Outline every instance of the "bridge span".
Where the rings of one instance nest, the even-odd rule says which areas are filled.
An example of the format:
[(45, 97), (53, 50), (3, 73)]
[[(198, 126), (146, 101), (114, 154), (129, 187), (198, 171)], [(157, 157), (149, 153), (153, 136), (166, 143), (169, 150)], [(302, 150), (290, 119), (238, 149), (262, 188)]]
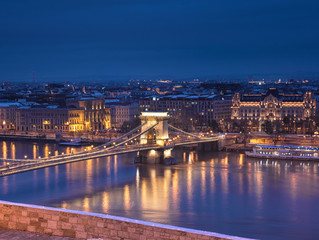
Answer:
[[(206, 149), (205, 145), (214, 142), (220, 143), (220, 139), (216, 136), (206, 136), (201, 133), (199, 134), (189, 133), (172, 126), (167, 123), (168, 117), (167, 113), (154, 113), (148, 112), (141, 115), (142, 123), (141, 125), (117, 139), (111, 141), (91, 149), (75, 153), (65, 154), (44, 158), (39, 157), (38, 159), (0, 159), (6, 164), (0, 168), (0, 177), (27, 171), (63, 164), (103, 157), (128, 153), (136, 152), (140, 155), (143, 155), (143, 159), (142, 163), (149, 162), (149, 156), (157, 152), (157, 157), (156, 161), (153, 155), (151, 163), (159, 163), (165, 158), (171, 157), (170, 152), (174, 147), (194, 144), (205, 146), (202, 150)], [(140, 139), (139, 143), (136, 143), (136, 139)], [(170, 132), (168, 131), (168, 127), (173, 130)]]

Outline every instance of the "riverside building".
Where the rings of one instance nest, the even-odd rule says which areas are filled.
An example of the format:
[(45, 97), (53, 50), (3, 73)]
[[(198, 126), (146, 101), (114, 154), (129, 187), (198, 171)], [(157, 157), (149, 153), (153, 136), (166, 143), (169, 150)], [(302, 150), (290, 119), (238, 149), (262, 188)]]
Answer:
[(32, 108), (30, 107), (21, 107), (17, 109), (16, 114), (16, 131), (35, 132), (40, 132), (44, 133), (49, 132), (59, 133), (70, 132), (80, 132), (84, 130), (84, 109), (76, 109), (58, 108), (54, 106), (49, 106), (45, 108), (41, 107)]
[(175, 125), (173, 126), (179, 126), (185, 128), (191, 125), (199, 127), (208, 127), (212, 125), (212, 122), (218, 122), (221, 126), (226, 119), (230, 119), (231, 115), (232, 98), (228, 95), (203, 95), (199, 96), (195, 95), (168, 95), (164, 96), (157, 96), (147, 97), (139, 101), (140, 109), (141, 112), (153, 111), (168, 112), (171, 118)]
[(263, 131), (262, 126), (267, 121), (276, 125), (275, 131), (283, 130), (285, 128), (289, 125), (293, 132), (297, 132), (301, 133), (305, 132), (314, 126), (314, 122), (316, 109), (316, 102), (312, 92), (298, 93), (300, 94), (292, 93), (281, 93), (275, 88), (269, 88), (266, 93), (256, 94), (235, 93), (232, 100), (232, 116), (231, 116), (233, 123), (242, 124), (249, 126), (249, 131)]
[(84, 110), (84, 131), (88, 132), (106, 130), (104, 129), (108, 129), (111, 127), (110, 120), (110, 109), (105, 107), (105, 100), (103, 99), (99, 99), (92, 97), (83, 97), (75, 99), (71, 99), (67, 101), (67, 107), (70, 108), (79, 108)]
[(140, 114), (138, 104), (136, 103), (127, 104), (123, 104), (117, 103), (119, 104), (115, 104), (108, 106), (110, 107), (111, 121), (111, 126), (114, 128), (121, 128), (125, 122), (129, 122), (135, 120), (133, 119), (137, 119)]
[(87, 99), (81, 98), (76, 100), (67, 101), (66, 107), (61, 107), (53, 105), (37, 104), (31, 105), (26, 102), (12, 102), (0, 103), (0, 120), (1, 124), (0, 131), (32, 132), (49, 133), (87, 132), (92, 132), (110, 128), (110, 109), (105, 107), (104, 100), (91, 98)]

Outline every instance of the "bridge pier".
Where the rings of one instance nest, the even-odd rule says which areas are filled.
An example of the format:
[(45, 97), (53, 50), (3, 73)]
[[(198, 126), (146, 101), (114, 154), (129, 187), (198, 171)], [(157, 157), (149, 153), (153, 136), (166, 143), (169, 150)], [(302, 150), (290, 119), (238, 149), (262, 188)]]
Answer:
[(208, 142), (198, 143), (197, 147), (197, 151), (201, 152), (205, 152), (220, 151), (224, 148), (224, 140), (222, 139), (220, 139), (217, 141)]
[(171, 152), (172, 149), (168, 149), (160, 148), (161, 149), (146, 150), (137, 152), (137, 156), (135, 160), (135, 163), (150, 164), (162, 164), (169, 165), (176, 164), (176, 162), (174, 158), (172, 157)]

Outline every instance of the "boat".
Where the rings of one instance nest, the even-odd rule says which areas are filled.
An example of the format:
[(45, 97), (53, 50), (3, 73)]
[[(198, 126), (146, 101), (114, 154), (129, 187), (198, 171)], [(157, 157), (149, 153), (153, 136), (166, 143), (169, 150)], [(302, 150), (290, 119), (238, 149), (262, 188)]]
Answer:
[(245, 153), (247, 157), (258, 158), (274, 159), (293, 160), (319, 161), (319, 148), (313, 147), (300, 146), (286, 145), (255, 145), (252, 151), (246, 151)]
[(75, 146), (73, 147), (79, 146), (88, 145), (88, 143), (82, 141), (84, 140), (81, 138), (75, 138), (77, 139), (72, 139), (69, 141), (67, 141), (59, 142), (59, 145), (66, 146)]

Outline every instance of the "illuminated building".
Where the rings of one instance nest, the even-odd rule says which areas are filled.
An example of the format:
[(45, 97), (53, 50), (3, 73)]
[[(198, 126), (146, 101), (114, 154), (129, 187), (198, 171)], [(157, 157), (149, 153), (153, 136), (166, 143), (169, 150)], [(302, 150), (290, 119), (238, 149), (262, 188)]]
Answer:
[(140, 110), (144, 112), (149, 111), (161, 111), (168, 112), (174, 122), (175, 126), (186, 124), (190, 125), (201, 126), (208, 126), (214, 121), (221, 123), (226, 119), (230, 119), (231, 115), (231, 111), (232, 101), (231, 96), (215, 95), (204, 95), (200, 96), (194, 95), (171, 95), (167, 96), (156, 96), (145, 98), (139, 101), (140, 106)]
[(84, 110), (80, 109), (55, 108), (51, 106), (46, 108), (41, 107), (41, 108), (22, 107), (17, 109), (16, 116), (16, 130), (19, 131), (44, 132), (59, 132), (61, 133), (66, 132), (72, 132), (78, 131), (80, 132), (84, 130)]
[(40, 132), (44, 133), (49, 132), (55, 133), (80, 132), (86, 132), (97, 131), (110, 128), (110, 109), (105, 107), (104, 100), (91, 98), (89, 99), (81, 99), (68, 102), (67, 106), (63, 108), (53, 105), (25, 105), (18, 102), (8, 103), (0, 103), (0, 131), (12, 130), (24, 132)]
[(311, 92), (306, 92), (303, 94), (297, 94), (279, 93), (276, 88), (270, 88), (266, 93), (258, 94), (247, 94), (235, 93), (233, 97), (232, 114), (232, 121), (237, 122), (248, 123), (251, 131), (262, 131), (262, 125), (267, 121), (274, 123), (278, 122), (281, 129), (284, 118), (285, 119), (295, 125), (303, 126), (298, 129), (295, 126), (295, 131), (301, 132), (305, 131), (304, 121), (313, 121), (315, 116), (316, 108), (316, 102), (314, 96)]
[(84, 131), (89, 132), (94, 131), (98, 131), (111, 128), (110, 127), (110, 109), (105, 107), (105, 100), (103, 99), (99, 99), (91, 97), (82, 97), (78, 99), (67, 100), (67, 107), (70, 108), (79, 108), (84, 110)]
[(16, 111), (19, 106), (21, 106), (20, 103), (14, 102), (2, 102), (4, 103), (0, 103), (0, 122), (1, 126), (0, 127), (1, 130), (10, 130), (15, 129), (15, 123), (16, 115)]

